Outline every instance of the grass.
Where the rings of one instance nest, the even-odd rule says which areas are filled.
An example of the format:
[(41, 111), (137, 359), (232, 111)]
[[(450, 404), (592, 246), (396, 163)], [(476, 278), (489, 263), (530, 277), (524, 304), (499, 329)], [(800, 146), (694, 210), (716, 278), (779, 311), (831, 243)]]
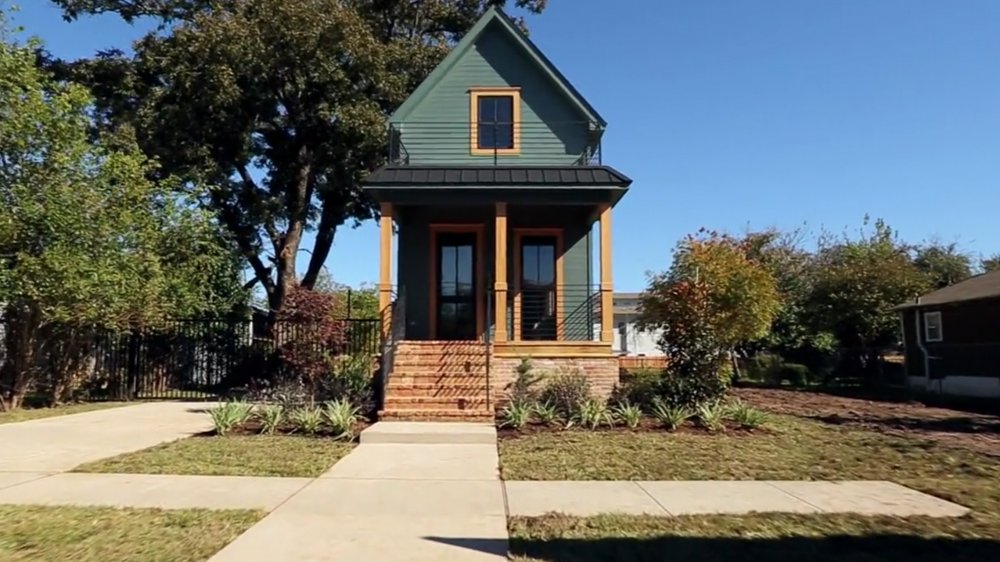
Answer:
[(1000, 458), (922, 440), (834, 426), (789, 416), (773, 416), (772, 431), (748, 435), (571, 432), (530, 435), (500, 442), (502, 470), (505, 479), (650, 479), (654, 480), (755, 479), (831, 480), (836, 479), (890, 480), (967, 506), (974, 511), (965, 517), (940, 519), (827, 515), (760, 514), (745, 516), (631, 517), (627, 516), (514, 518), (510, 521), (511, 547), (517, 561), (588, 562), (600, 560), (855, 560), (883, 560), (915, 562), (980, 560), (1000, 558), (1000, 462)]
[(21, 422), (58, 416), (82, 413), (134, 404), (127, 402), (91, 402), (87, 403), (70, 404), (54, 407), (20, 408), (16, 410), (0, 412), (0, 424)]
[(227, 510), (223, 511), (195, 510), (126, 509), (85, 507), (0, 506), (0, 560), (7, 562), (61, 562), (69, 560), (76, 562), (193, 562), (206, 560), (263, 517), (264, 513), (245, 510)]
[(200, 475), (258, 476), (281, 477), (317, 477), (353, 449), (353, 444), (335, 441), (328, 438), (293, 435), (229, 435), (225, 436), (196, 436), (82, 465), (73, 470), (80, 472)]

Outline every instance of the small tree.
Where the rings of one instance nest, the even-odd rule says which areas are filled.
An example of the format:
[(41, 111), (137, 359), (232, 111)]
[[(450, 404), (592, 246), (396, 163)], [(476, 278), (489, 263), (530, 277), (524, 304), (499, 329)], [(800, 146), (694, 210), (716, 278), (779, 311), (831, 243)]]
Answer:
[(302, 288), (296, 288), (288, 295), (286, 305), (278, 314), (278, 322), (275, 328), (275, 336), (279, 339), (281, 358), (294, 374), (308, 389), (311, 401), (315, 401), (316, 394), (324, 378), (332, 373), (335, 358), (342, 354), (346, 337), (345, 322), (337, 317), (337, 298), (334, 294), (321, 293)]
[(989, 272), (996, 271), (1000, 270), (1000, 252), (989, 257), (983, 258), (980, 261), (980, 269), (984, 272)]
[(972, 258), (967, 254), (961, 252), (954, 243), (949, 244), (931, 243), (917, 249), (914, 264), (917, 268), (929, 276), (932, 288), (941, 288), (962, 281), (972, 275)]
[(684, 377), (718, 378), (718, 372), (723, 356), (742, 343), (758, 339), (766, 335), (780, 307), (780, 300), (775, 279), (766, 268), (749, 255), (750, 244), (725, 235), (703, 231), (695, 236), (690, 236), (679, 244), (674, 256), (674, 263), (668, 272), (652, 275), (649, 284), (640, 301), (640, 323), (645, 329), (661, 329), (660, 345), (668, 358), (668, 363), (675, 372)]

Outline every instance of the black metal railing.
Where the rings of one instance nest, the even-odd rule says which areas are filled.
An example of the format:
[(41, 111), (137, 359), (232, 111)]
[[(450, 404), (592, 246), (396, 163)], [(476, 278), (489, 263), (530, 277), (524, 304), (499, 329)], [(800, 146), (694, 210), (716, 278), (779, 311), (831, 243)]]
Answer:
[[(343, 319), (321, 326), (295, 322), (277, 322), (271, 325), (246, 318), (230, 319), (194, 319), (172, 320), (125, 332), (103, 332), (68, 328), (53, 332), (39, 349), (48, 351), (33, 354), (33, 364), (28, 367), (39, 373), (31, 391), (44, 394), (55, 382), (55, 366), (66, 359), (62, 340), (72, 337), (75, 345), (74, 352), (84, 358), (80, 363), (84, 368), (75, 397), (89, 400), (180, 399), (210, 399), (233, 394), (262, 381), (271, 382), (294, 374), (294, 368), (286, 359), (288, 352), (329, 361), (343, 355), (368, 355), (377, 360), (381, 350), (381, 319)], [(0, 338), (0, 363), (13, 351), (4, 349), (4, 338)], [(6, 333), (0, 322), (0, 335)]]
[(394, 165), (494, 165), (503, 166), (526, 165), (601, 165), (601, 131), (592, 123), (584, 121), (546, 123), (519, 123), (501, 122), (476, 124), (467, 122), (408, 122), (391, 124), (389, 128), (389, 164)]
[[(508, 331), (512, 339), (524, 341), (597, 341), (600, 336), (600, 293), (597, 286), (582, 284), (567, 284), (565, 285), (531, 286), (524, 285), (509, 294), (507, 315)], [(502, 319), (498, 313), (498, 322)]]

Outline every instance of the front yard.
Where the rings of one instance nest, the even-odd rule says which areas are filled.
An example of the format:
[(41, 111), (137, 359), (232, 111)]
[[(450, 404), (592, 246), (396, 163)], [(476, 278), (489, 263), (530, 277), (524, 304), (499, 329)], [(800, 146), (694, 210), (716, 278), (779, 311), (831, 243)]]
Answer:
[(156, 474), (246, 476), (289, 477), (317, 477), (352, 450), (354, 444), (316, 436), (288, 435), (228, 435), (224, 436), (196, 436), (78, 466), (74, 471), (82, 472)]
[(201, 562), (209, 558), (263, 517), (261, 512), (242, 510), (211, 511), (197, 510), (124, 509), (87, 507), (0, 506), (0, 560), (7, 562), (141, 562)]
[[(714, 435), (701, 432), (556, 431), (504, 437), (500, 443), (502, 474), (508, 480), (602, 480), (606, 479), (691, 480), (717, 479), (822, 480), (843, 479), (890, 480), (972, 508), (971, 515), (953, 519), (874, 517), (843, 515), (758, 514), (746, 516), (687, 516), (668, 518), (617, 516), (577, 518), (554, 515), (540, 518), (511, 518), (511, 550), (518, 561), (585, 562), (601, 560), (883, 560), (917, 561), (997, 559), (1000, 553), (1000, 457), (982, 450), (983, 439), (926, 435), (920, 430), (907, 431), (898, 423), (887, 429), (848, 422), (867, 410), (861, 404), (842, 399), (842, 412), (819, 412), (758, 402), (759, 406), (786, 414), (775, 414), (765, 430)], [(987, 439), (997, 435), (982, 428), (992, 427), (987, 419), (978, 426)], [(779, 395), (776, 403), (790, 404), (801, 397)], [(937, 416), (934, 428), (950, 427)], [(952, 411), (952, 418), (963, 419), (970, 415)], [(754, 396), (743, 394), (742, 398), (754, 402)]]

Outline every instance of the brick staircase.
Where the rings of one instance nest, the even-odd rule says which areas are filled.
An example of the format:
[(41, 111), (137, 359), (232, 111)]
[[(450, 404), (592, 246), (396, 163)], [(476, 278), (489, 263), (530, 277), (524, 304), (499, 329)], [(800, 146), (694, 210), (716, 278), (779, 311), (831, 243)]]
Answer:
[(439, 421), (491, 421), (495, 418), (492, 409), (487, 409), (486, 374), (486, 353), (482, 342), (450, 341), (401, 341), (397, 347), (386, 393), (384, 409), (378, 413), (381, 420)]

